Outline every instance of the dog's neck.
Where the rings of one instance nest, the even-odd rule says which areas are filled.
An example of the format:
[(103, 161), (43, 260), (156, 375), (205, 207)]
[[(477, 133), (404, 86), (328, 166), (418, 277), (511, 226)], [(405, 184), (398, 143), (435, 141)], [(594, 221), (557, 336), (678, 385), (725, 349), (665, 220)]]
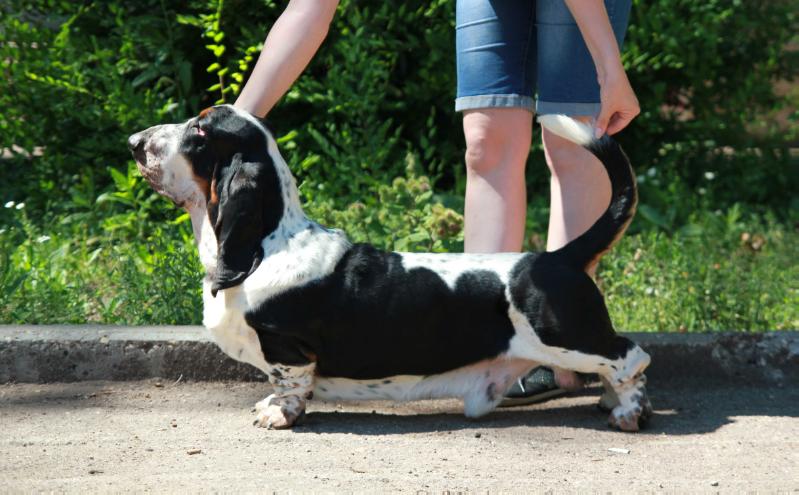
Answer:
[(283, 206), (283, 214), (276, 230), (276, 237), (290, 238), (308, 227), (311, 222), (306, 216), (302, 208), (299, 197), (299, 193), (295, 179), (288, 166), (278, 150), (276, 141), (271, 134), (267, 132), (268, 152), (277, 173), (281, 191)]
[[(280, 293), (292, 287), (331, 273), (350, 245), (346, 235), (340, 230), (326, 228), (296, 212), (291, 218), (284, 216), (273, 234), (268, 235), (262, 240), (263, 258), (258, 268), (245, 282), (251, 285), (248, 297), (261, 301)], [(217, 257), (218, 247), (215, 233), (205, 208), (196, 207), (190, 209), (190, 215), (201, 262), (206, 272), (206, 277), (212, 277), (217, 267)]]

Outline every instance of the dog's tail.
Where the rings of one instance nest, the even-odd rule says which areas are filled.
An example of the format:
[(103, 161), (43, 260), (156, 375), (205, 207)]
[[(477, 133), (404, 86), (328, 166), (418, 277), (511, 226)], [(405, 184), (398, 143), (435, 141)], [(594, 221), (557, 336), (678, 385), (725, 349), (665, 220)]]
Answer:
[(584, 147), (599, 159), (607, 171), (611, 185), (611, 200), (609, 206), (599, 219), (584, 233), (555, 252), (566, 258), (568, 262), (584, 269), (604, 254), (622, 235), (631, 221), (637, 204), (637, 191), (635, 177), (628, 158), (614, 139), (606, 135), (599, 139), (595, 139), (593, 127), (563, 115), (541, 115), (538, 119), (542, 126), (549, 131)]

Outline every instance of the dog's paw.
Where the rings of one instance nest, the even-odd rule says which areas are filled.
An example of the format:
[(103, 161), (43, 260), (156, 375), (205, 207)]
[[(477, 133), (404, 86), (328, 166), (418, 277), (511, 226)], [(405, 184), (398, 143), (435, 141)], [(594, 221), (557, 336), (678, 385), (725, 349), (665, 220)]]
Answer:
[(297, 396), (277, 397), (271, 395), (255, 405), (257, 415), (253, 425), (269, 429), (286, 429), (291, 427), (296, 424), (304, 414), (305, 408), (305, 402)]
[(295, 424), (297, 418), (287, 414), (277, 406), (271, 406), (258, 412), (253, 425), (264, 428), (271, 429), (285, 429), (289, 428)]
[(606, 412), (610, 412), (615, 408), (620, 405), (619, 399), (614, 392), (605, 391), (600, 398), (597, 406), (601, 411)]
[(622, 431), (633, 432), (637, 432), (651, 417), (653, 412), (652, 407), (648, 399), (645, 395), (632, 407), (626, 407), (619, 405), (613, 408), (608, 418), (608, 424), (612, 427)]
[(614, 410), (608, 417), (608, 425), (621, 431), (636, 432), (640, 430), (639, 420), (640, 418), (640, 411), (636, 412), (635, 410), (629, 411), (618, 412)]

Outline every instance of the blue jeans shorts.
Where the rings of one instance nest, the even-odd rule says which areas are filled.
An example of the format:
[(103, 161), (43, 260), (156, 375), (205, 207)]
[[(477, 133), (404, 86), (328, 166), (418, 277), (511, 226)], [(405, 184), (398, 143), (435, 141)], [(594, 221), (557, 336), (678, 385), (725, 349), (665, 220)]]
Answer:
[[(539, 114), (560, 113), (573, 116), (597, 116), (600, 106), (599, 88), (595, 66), (578, 27), (563, 0), (456, 0), (457, 97), (455, 103), (456, 111), (497, 107), (524, 108)], [(621, 47), (628, 22), (631, 0), (604, 0), (617, 41)]]

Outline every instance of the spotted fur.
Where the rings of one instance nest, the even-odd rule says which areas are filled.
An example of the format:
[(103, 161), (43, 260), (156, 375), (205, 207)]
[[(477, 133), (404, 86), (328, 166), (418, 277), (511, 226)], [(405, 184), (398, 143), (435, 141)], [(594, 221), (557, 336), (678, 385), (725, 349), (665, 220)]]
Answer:
[(564, 117), (544, 118), (544, 125), (593, 151), (607, 168), (614, 193), (607, 211), (585, 234), (562, 249), (551, 253), (441, 254), (385, 252), (368, 245), (350, 243), (343, 231), (326, 228), (305, 217), (295, 182), (270, 131), (253, 116), (227, 105), (204, 110), (199, 116), (181, 124), (157, 126), (131, 136), (128, 143), (144, 176), (158, 191), (189, 211), (206, 277), (203, 283), (204, 323), (225, 354), (263, 370), (275, 392), (257, 405), (256, 425), (272, 428), (288, 428), (302, 416), (308, 398), (411, 400), (444, 397), (462, 398), (466, 416), (475, 417), (491, 412), (514, 381), (538, 364), (600, 375), (608, 388), (601, 404), (611, 408), (610, 425), (633, 432), (651, 412), (644, 385), (649, 356), (631, 341), (615, 334), (599, 290), (582, 269), (616, 240), (631, 219), (635, 204), (635, 183), (626, 158), (612, 138), (595, 141), (583, 125)]

